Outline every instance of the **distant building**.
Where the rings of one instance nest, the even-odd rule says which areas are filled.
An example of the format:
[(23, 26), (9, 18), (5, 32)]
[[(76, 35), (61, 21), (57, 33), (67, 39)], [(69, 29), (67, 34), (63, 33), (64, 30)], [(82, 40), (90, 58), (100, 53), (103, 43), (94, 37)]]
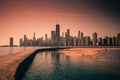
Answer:
[(49, 40), (48, 39), (47, 34), (45, 34), (45, 41)]
[(80, 39), (80, 31), (78, 31), (78, 39)]
[(103, 45), (106, 46), (108, 46), (108, 37), (106, 37), (108, 36), (104, 37), (103, 41)]
[(84, 36), (83, 32), (82, 31), (81, 34), (81, 40)]
[(60, 25), (58, 23), (56, 26), (56, 42), (59, 42), (60, 40)]
[(74, 37), (74, 46), (77, 46), (77, 39), (78, 38)]
[(114, 40), (110, 37), (109, 39), (108, 37), (108, 45), (111, 46), (113, 45), (113, 41), (111, 40)]
[(85, 37), (81, 38), (80, 43), (81, 41), (80, 45), (81, 43), (81, 46), (85, 46), (85, 38), (83, 38)]
[[(32, 42), (32, 46), (37, 46), (37, 43), (35, 33), (34, 33)], [(31, 41), (28, 42), (31, 43)], [(29, 43), (29, 45), (30, 45), (30, 44)]]
[(27, 39), (26, 35), (24, 35), (24, 39), (23, 46), (27, 46)]
[(20, 39), (19, 44), (19, 46), (23, 46), (23, 42), (22, 39)]
[(51, 31), (51, 38), (53, 42), (54, 45), (54, 43), (56, 38), (56, 34), (55, 31)]
[(67, 31), (65, 34), (66, 42), (66, 46), (70, 46), (70, 30), (68, 28)]
[(91, 37), (87, 36), (85, 38), (85, 46), (90, 46), (90, 38)]
[(81, 33), (80, 37), (81, 35), (80, 42), (80, 46), (84, 46), (85, 42), (84, 39), (84, 35), (82, 31)]
[(93, 33), (93, 46), (96, 46), (97, 40), (97, 33), (95, 33), (97, 32)]
[(99, 38), (98, 41), (98, 46), (102, 46), (102, 38)]
[(118, 46), (120, 46), (120, 34), (119, 32), (117, 36), (118, 38)]
[(78, 31), (78, 37), (77, 42), (77, 46), (80, 46), (80, 42), (81, 36), (80, 31)]
[(118, 42), (117, 37), (113, 36), (112, 40), (113, 46), (117, 46), (117, 40)]
[(11, 48), (13, 45), (13, 37), (10, 37), (10, 39), (9, 44)]

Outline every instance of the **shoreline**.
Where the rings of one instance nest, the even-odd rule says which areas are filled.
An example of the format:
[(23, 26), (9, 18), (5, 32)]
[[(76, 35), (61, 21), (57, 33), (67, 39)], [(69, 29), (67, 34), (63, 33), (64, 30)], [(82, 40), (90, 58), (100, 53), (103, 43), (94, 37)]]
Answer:
[(34, 50), (35, 52), (35, 49), (30, 49), (20, 52), (18, 52), (13, 54), (9, 54), (4, 56), (0, 56), (0, 80), (14, 80), (14, 75), (17, 68), (20, 63), (29, 55), (33, 53)]
[[(32, 55), (32, 58), (29, 58), (27, 61), (30, 59), (31, 59), (29, 62), (30, 62), (30, 63), (26, 63), (28, 64), (26, 68), (27, 70), (27, 68), (30, 64), (32, 60), (37, 53), (38, 52), (46, 51), (50, 51), (54, 50), (52, 51), (57, 51), (57, 50), (61, 52), (66, 53), (68, 55), (69, 55), (74, 52), (75, 53), (83, 53), (79, 55), (82, 56), (84, 56), (90, 58), (95, 58), (95, 57), (100, 55), (95, 55), (99, 53), (95, 51), (102, 50), (106, 50), (104, 49), (111, 50), (120, 50), (120, 48), (102, 48), (104, 47), (100, 48), (83, 48), (77, 47), (79, 48), (75, 47), (65, 47), (67, 48), (63, 47), (65, 48), (49, 48), (39, 49), (35, 49), (25, 50), (27, 51), (17, 53), (4, 56), (0, 56), (0, 63), (1, 61), (0, 66), (0, 80), (14, 80), (14, 76), (14, 75), (18, 76), (15, 80), (18, 80), (20, 76), (21, 75), (17, 73), (20, 73), (18, 68), (19, 66), (20, 68), (20, 64), (23, 64), (23, 63), (26, 59)], [(88, 55), (88, 54), (85, 53), (92, 53)], [(24, 65), (21, 66), (21, 67), (24, 66)], [(23, 73), (25, 73), (24, 71)], [(22, 76), (21, 77), (22, 79)]]

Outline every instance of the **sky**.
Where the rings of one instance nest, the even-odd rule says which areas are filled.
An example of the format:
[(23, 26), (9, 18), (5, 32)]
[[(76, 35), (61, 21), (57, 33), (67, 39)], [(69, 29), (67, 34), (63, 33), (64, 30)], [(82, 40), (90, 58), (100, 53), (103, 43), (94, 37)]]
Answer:
[(9, 38), (12, 37), (14, 38), (14, 44), (19, 44), (19, 39), (24, 37), (23, 36), (26, 34), (28, 38), (32, 38), (35, 31), (36, 35), (36, 38), (43, 37), (44, 37), (47, 33), (49, 37), (51, 34), (51, 30), (55, 30), (55, 27), (59, 22), (60, 26), (60, 31), (62, 35), (62, 32), (66, 32), (66, 29), (70, 29), (70, 32), (72, 36), (77, 36), (79, 30), (84, 33), (85, 36), (91, 36), (92, 39), (92, 33), (96, 32), (98, 33), (98, 37), (111, 36), (118, 35), (116, 34), (120, 32), (120, 9), (119, 0), (0, 0), (0, 45), (8, 45), (9, 43)]

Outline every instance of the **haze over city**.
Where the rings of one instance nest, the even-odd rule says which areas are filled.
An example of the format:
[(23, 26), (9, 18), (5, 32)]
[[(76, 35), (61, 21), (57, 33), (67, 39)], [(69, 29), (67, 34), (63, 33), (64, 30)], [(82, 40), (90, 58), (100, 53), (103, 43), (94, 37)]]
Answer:
[(36, 33), (36, 37), (44, 37), (47, 33), (49, 37), (52, 29), (53, 31), (54, 29), (56, 24), (58, 23), (60, 24), (61, 32), (60, 34), (62, 35), (62, 32), (66, 32), (67, 28), (68, 29), (72, 30), (70, 31), (72, 36), (77, 36), (79, 30), (85, 33), (83, 34), (91, 37), (93, 32), (97, 32), (99, 37), (110, 36), (118, 35), (116, 34), (119, 33), (120, 27), (119, 28), (120, 24), (119, 21), (120, 21), (118, 8), (119, 6), (117, 1), (111, 0), (107, 1), (109, 0), (98, 0), (98, 2), (94, 0), (90, 1), (92, 0), (16, 0), (1, 0), (0, 3), (0, 45), (10, 44), (9, 43), (9, 37), (14, 37), (15, 43), (13, 43), (19, 45), (19, 40), (21, 37), (22, 39), (25, 34), (30, 38), (32, 38), (34, 32)]

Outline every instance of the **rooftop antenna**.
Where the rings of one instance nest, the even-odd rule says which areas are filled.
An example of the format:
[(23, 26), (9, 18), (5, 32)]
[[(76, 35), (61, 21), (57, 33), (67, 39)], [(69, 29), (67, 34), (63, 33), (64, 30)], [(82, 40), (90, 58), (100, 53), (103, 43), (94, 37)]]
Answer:
[(59, 19), (56, 19), (56, 24), (59, 24)]

